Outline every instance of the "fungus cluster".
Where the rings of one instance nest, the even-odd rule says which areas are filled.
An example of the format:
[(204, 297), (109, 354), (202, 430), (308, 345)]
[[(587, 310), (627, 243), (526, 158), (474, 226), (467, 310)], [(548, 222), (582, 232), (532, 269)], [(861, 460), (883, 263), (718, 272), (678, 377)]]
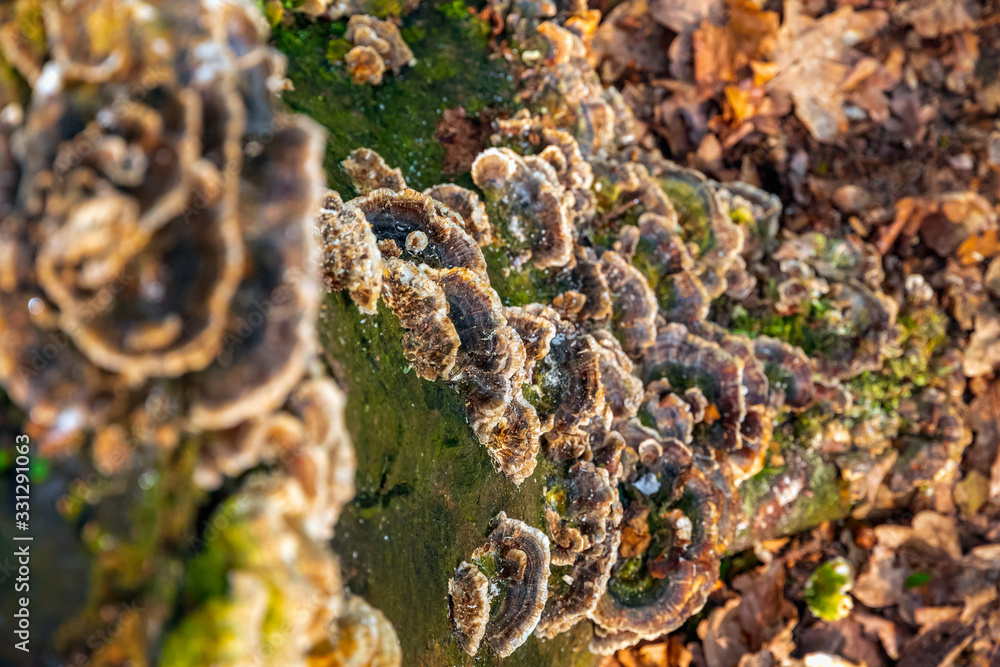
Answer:
[[(382, 652), (387, 664), (400, 664), (394, 630), (379, 613), (345, 597), (336, 559), (326, 546), (342, 507), (354, 494), (354, 453), (342, 418), (344, 399), (337, 385), (317, 372), (315, 322), (321, 292), (313, 227), (323, 191), (323, 133), (310, 120), (283, 112), (276, 97), (286, 87), (283, 56), (266, 46), (267, 25), (253, 6), (240, 2), (88, 0), (57, 5), (26, 2), (0, 8), (1, 55), (29, 85), (25, 95), (4, 96), (0, 132), (0, 384), (27, 415), (25, 427), (46, 456), (89, 450), (99, 472), (115, 475), (151, 451), (172, 450), (183, 440), (197, 440), (200, 458), (194, 481), (206, 488), (265, 464), (241, 489), (245, 530), (260, 547), (260, 565), (233, 568), (224, 604), (243, 617), (241, 649), (259, 656), (274, 588), (321, 602), (291, 622), (279, 664), (305, 664), (322, 652), (363, 652), (363, 642), (348, 637), (378, 628), (372, 655)], [(27, 14), (40, 22), (29, 32), (17, 27)]]
[[(344, 164), (363, 196), (344, 205), (347, 212), (323, 233), (350, 223), (352, 238), (373, 236), (359, 256), (382, 255), (383, 299), (403, 324), (405, 356), (423, 378), (447, 381), (464, 396), (471, 426), (503, 474), (518, 484), (545, 458), (545, 514), (535, 519), (547, 535), (550, 574), (545, 595), (524, 602), (523, 620), (543, 640), (585, 621), (595, 626), (591, 650), (603, 654), (670, 631), (699, 611), (718, 580), (721, 557), (754, 527), (744, 512), (742, 493), (789, 432), (818, 454), (836, 456), (855, 499), (875, 492), (853, 472), (883, 465), (900, 496), (878, 502), (897, 502), (918, 483), (933, 483), (954, 473), (957, 458), (968, 439), (954, 385), (906, 387), (905, 420), (889, 420), (884, 400), (864, 383), (888, 383), (933, 335), (934, 310), (915, 288), (901, 296), (886, 294), (877, 251), (858, 239), (775, 233), (781, 204), (773, 196), (744, 184), (719, 184), (635, 145), (631, 116), (616, 91), (603, 89), (585, 56), (593, 21), (586, 9), (524, 2), (516, 7), (488, 6), (489, 17), (523, 44), (522, 97), (529, 109), (495, 122), (492, 143), (472, 164), (471, 176), (482, 197), (456, 185), (440, 185), (420, 195), (404, 188), (400, 175), (365, 150)], [(452, 625), (462, 650), (475, 655), (483, 639), (504, 656), (516, 646), (489, 642), (489, 627), (498, 619), (487, 567), (464, 562), (449, 587)], [(361, 307), (375, 280), (332, 244), (327, 266), (359, 280), (343, 283)]]
[(403, 40), (397, 26), (387, 20), (382, 20), (363, 14), (355, 14), (349, 19), (345, 36), (354, 46), (345, 55), (345, 63), (354, 83), (381, 84), (385, 72), (389, 70), (398, 75), (404, 66), (413, 66), (416, 62), (412, 52)]

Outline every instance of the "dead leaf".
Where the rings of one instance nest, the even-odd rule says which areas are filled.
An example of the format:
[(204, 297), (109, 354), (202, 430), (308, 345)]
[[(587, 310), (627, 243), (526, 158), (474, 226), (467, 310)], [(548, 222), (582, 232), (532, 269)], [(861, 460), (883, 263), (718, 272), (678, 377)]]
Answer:
[(699, 624), (698, 632), (708, 667), (746, 667), (746, 658), (752, 654), (770, 654), (771, 664), (788, 658), (794, 648), (792, 632), (799, 618), (795, 606), (784, 597), (785, 565), (775, 562), (768, 566), (740, 576), (733, 581), (733, 586), (741, 595), (728, 601), (723, 607), (715, 609), (710, 616)]
[(930, 511), (925, 511), (917, 514), (912, 521), (913, 537), (933, 549), (942, 551), (956, 561), (962, 557), (962, 552), (958, 534), (956, 520), (952, 517), (946, 516)]
[(899, 5), (893, 11), (894, 19), (900, 23), (912, 25), (917, 34), (925, 38), (934, 38), (960, 31), (975, 29), (980, 7), (975, 0), (910, 0)]
[(1000, 236), (997, 229), (990, 229), (979, 234), (971, 236), (964, 241), (958, 248), (957, 253), (960, 261), (964, 264), (973, 264), (994, 256), (1000, 253)]
[(850, 6), (843, 7), (818, 19), (812, 19), (803, 12), (801, 0), (785, 0), (784, 22), (777, 34), (775, 61), (779, 64), (779, 73), (770, 83), (770, 89), (786, 92), (794, 101), (796, 114), (818, 141), (833, 142), (847, 129), (847, 118), (843, 108), (845, 97), (844, 84), (855, 62), (860, 60), (853, 47), (858, 42), (868, 39), (888, 22), (888, 14), (880, 9), (857, 12)]
[(729, 20), (723, 27), (704, 20), (692, 36), (695, 82), (704, 87), (712, 87), (717, 83), (736, 82), (739, 71), (753, 62), (771, 60), (779, 25), (779, 15), (775, 12), (763, 11), (748, 4), (732, 0), (729, 4)]
[(976, 316), (973, 331), (964, 355), (963, 370), (968, 377), (974, 377), (991, 373), (1000, 363), (1000, 317), (995, 313)]

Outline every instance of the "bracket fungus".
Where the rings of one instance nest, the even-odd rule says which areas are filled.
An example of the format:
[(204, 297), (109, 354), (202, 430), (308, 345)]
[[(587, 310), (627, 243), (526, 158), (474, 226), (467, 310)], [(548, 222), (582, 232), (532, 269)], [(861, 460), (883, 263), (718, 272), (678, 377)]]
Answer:
[[(542, 532), (520, 521), (508, 518), (502, 511), (494, 518), (487, 543), (472, 553), (473, 560), (493, 562), (490, 570), (496, 572), (495, 579), (504, 585), (503, 600), (495, 614), (490, 614), (490, 602), (482, 600), (486, 578), (476, 566), (463, 562), (451, 582), (451, 620), (462, 649), (474, 656), (480, 643), (475, 638), (485, 636), (486, 643), (501, 657), (507, 657), (529, 637), (537, 624), (548, 596), (549, 558), (549, 540)], [(489, 617), (483, 627), (483, 616)]]
[[(862, 330), (861, 313), (867, 309), (878, 322), (849, 372), (875, 367), (867, 358), (882, 358), (891, 350), (896, 313), (879, 291), (868, 248), (848, 240), (826, 255), (790, 241), (787, 250), (760, 235), (772, 227), (779, 210), (774, 197), (744, 185), (722, 185), (632, 145), (631, 117), (615, 93), (601, 89), (577, 34), (535, 14), (510, 9), (505, 27), (525, 39), (549, 42), (550, 54), (522, 73), (522, 93), (529, 110), (495, 122), (492, 143), (472, 163), (471, 176), (484, 198), (449, 183), (415, 194), (369, 151), (353, 178), (364, 195), (344, 205), (362, 210), (373, 231), (387, 276), (407, 275), (422, 295), (405, 306), (394, 278), (386, 277), (382, 295), (405, 329), (403, 350), (422, 378), (448, 382), (464, 397), (470, 428), (491, 453), (497, 470), (520, 484), (544, 457), (547, 600), (528, 599), (518, 611), (531, 617), (513, 635), (492, 633), (477, 567), (463, 563), (451, 584), (453, 626), (463, 650), (474, 654), (480, 636), (504, 656), (534, 628), (540, 638), (550, 638), (584, 622), (596, 628), (591, 650), (604, 653), (674, 629), (699, 610), (718, 580), (720, 560), (734, 542), (745, 485), (762, 471), (776, 432), (817, 406), (842, 406), (844, 371), (812, 361), (802, 342), (744, 326), (739, 308), (755, 312), (769, 305), (760, 295), (764, 285), (781, 277), (813, 286)], [(800, 297), (790, 282), (784, 292), (787, 304)], [(503, 566), (520, 572), (518, 555)], [(514, 614), (510, 596), (502, 613)]]
[[(27, 414), (25, 426), (45, 456), (90, 452), (99, 471), (120, 476), (151, 460), (194, 447), (193, 483), (211, 489), (254, 468), (219, 509), (241, 539), (256, 546), (257, 567), (233, 566), (224, 590), (199, 602), (161, 638), (162, 622), (150, 622), (132, 638), (138, 646), (162, 645), (165, 664), (191, 664), (186, 655), (205, 648), (204, 635), (238, 617), (239, 633), (226, 657), (198, 654), (197, 662), (248, 661), (264, 653), (268, 623), (281, 622), (285, 639), (273, 664), (305, 665), (330, 652), (361, 658), (357, 632), (369, 633), (368, 662), (397, 666), (401, 660), (395, 632), (382, 614), (344, 593), (337, 559), (327, 546), (343, 505), (354, 495), (354, 452), (343, 419), (344, 395), (316, 369), (316, 322), (321, 292), (313, 224), (322, 204), (324, 134), (312, 120), (285, 112), (277, 96), (286, 88), (283, 56), (267, 45), (267, 23), (253, 5), (233, 0), (136, 3), (113, 0), (90, 0), (74, 3), (45, 3), (30, 51), (14, 53), (12, 7), (0, 8), (4, 56), (30, 85), (23, 100), (7, 102), (0, 123), (0, 215), (0, 256), (13, 259), (0, 281), (0, 385)], [(320, 601), (310, 613), (279, 619), (264, 616), (283, 606), (275, 596)], [(371, 253), (361, 273), (340, 273), (341, 265), (359, 266), (356, 256), (332, 268), (333, 284), (363, 283), (373, 270)], [(371, 234), (360, 228), (351, 242), (371, 244)], [(359, 287), (355, 297), (366, 306), (371, 300)], [(327, 242), (340, 244), (342, 230), (334, 230)], [(205, 550), (231, 548), (217, 540)], [(98, 586), (96, 604), (109, 604)]]

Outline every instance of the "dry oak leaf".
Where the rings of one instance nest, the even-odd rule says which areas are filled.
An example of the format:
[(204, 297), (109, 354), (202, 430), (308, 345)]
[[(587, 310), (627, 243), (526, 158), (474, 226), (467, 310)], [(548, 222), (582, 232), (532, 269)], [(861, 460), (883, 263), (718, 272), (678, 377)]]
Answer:
[(775, 12), (761, 10), (739, 0), (730, 0), (727, 24), (720, 26), (706, 21), (693, 33), (694, 79), (701, 86), (712, 86), (716, 83), (737, 81), (740, 70), (757, 61), (769, 60), (774, 51), (779, 27), (779, 15)]
[(880, 10), (855, 11), (851, 6), (845, 6), (818, 19), (813, 19), (803, 13), (801, 0), (786, 0), (783, 23), (777, 35), (775, 59), (779, 66), (778, 73), (770, 82), (769, 89), (786, 93), (794, 100), (796, 114), (818, 141), (833, 142), (847, 130), (847, 118), (843, 106), (846, 96), (845, 85), (857, 61), (861, 59), (854, 48), (856, 44), (872, 37), (888, 22), (889, 14)]

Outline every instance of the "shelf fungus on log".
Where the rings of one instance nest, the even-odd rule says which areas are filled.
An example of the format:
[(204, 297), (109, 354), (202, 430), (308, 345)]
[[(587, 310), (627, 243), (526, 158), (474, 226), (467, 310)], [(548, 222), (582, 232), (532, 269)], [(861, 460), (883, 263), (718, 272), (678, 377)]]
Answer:
[(360, 195), (366, 195), (383, 188), (398, 192), (406, 189), (406, 184), (400, 168), (390, 168), (379, 154), (369, 148), (359, 148), (352, 151), (348, 158), (343, 161), (342, 165)]
[[(488, 645), (501, 657), (507, 657), (529, 637), (537, 625), (548, 595), (548, 582), (550, 565), (549, 540), (542, 532), (518, 520), (508, 518), (502, 511), (493, 519), (487, 543), (472, 553), (472, 560), (481, 562), (492, 573), (496, 582), (504, 584), (503, 599), (495, 613), (491, 614), (489, 601), (482, 602), (486, 578), (476, 566), (463, 563), (450, 583), (452, 624), (463, 649), (471, 655), (475, 655), (479, 641), (473, 641), (477, 636), (484, 637)], [(469, 615), (469, 607), (458, 607), (457, 601), (470, 602), (475, 612)], [(489, 617), (482, 628), (484, 614)]]
[[(371, 663), (400, 665), (398, 641), (384, 615), (345, 595), (336, 558), (327, 545), (343, 506), (354, 494), (354, 452), (343, 419), (344, 395), (316, 369), (316, 321), (321, 291), (313, 224), (323, 202), (323, 135), (316, 123), (284, 111), (277, 96), (286, 88), (283, 56), (267, 46), (267, 24), (251, 3), (192, 0), (140, 4), (116, 0), (40, 5), (33, 48), (10, 61), (29, 84), (22, 102), (10, 102), (0, 115), (0, 264), (0, 385), (27, 414), (25, 425), (45, 457), (89, 452), (99, 472), (111, 476), (190, 449), (193, 472), (184, 489), (219, 488), (226, 478), (253, 470), (217, 508), (239, 539), (212, 541), (206, 552), (253, 544), (254, 567), (233, 566), (225, 589), (199, 600), (164, 637), (162, 620), (145, 619), (127, 641), (89, 651), (121, 651), (120, 660), (149, 661), (146, 647), (161, 646), (163, 664), (243, 664), (267, 654), (271, 664), (305, 665), (330, 652), (360, 657), (356, 632), (369, 632)], [(380, 292), (375, 254), (330, 266), (334, 283), (355, 283)], [(18, 31), (16, 9), (0, 8), (5, 61), (17, 45), (6, 40)], [(290, 599), (320, 601), (306, 613), (279, 619), (268, 616)], [(226, 656), (204, 654), (235, 620), (240, 630)], [(283, 627), (280, 655), (273, 655), (265, 627)], [(168, 614), (178, 592), (149, 604)], [(371, 248), (373, 237), (362, 228), (350, 242)], [(91, 605), (114, 604), (97, 585)], [(246, 563), (247, 553), (225, 554), (225, 562)], [(365, 307), (373, 302), (360, 286), (354, 296)], [(361, 273), (340, 272), (362, 263)], [(336, 229), (327, 242), (343, 240)]]
[(462, 227), (481, 247), (490, 245), (493, 241), (492, 227), (487, 216), (484, 204), (475, 192), (454, 184), (440, 184), (425, 190), (423, 194), (441, 203), (458, 215), (462, 222)]
[(463, 651), (470, 655), (476, 655), (486, 631), (486, 626), (490, 616), (489, 581), (476, 566), (464, 561), (457, 569), (449, 584), (449, 616), (453, 631), (458, 642)]
[[(357, 164), (374, 165), (353, 178), (364, 196), (343, 205), (363, 212), (386, 270), (382, 296), (404, 326), (403, 350), (422, 378), (448, 382), (463, 395), (470, 427), (508, 479), (520, 484), (537, 467), (545, 471), (544, 545), (547, 596), (507, 597), (499, 613), (482, 581), (498, 562), (503, 580), (518, 580), (531, 558), (500, 546), (504, 529), (523, 536), (541, 532), (500, 516), (488, 546), (460, 567), (450, 585), (453, 627), (464, 651), (474, 653), (481, 638), (505, 656), (532, 631), (545, 640), (586, 622), (595, 629), (591, 649), (602, 654), (676, 629), (701, 609), (718, 580), (721, 557), (750, 531), (781, 530), (798, 484), (810, 472), (840, 466), (844, 482), (857, 481), (859, 470), (881, 470), (899, 492), (887, 502), (899, 502), (912, 486), (949, 480), (968, 435), (959, 405), (963, 384), (942, 379), (960, 374), (961, 359), (935, 354), (936, 379), (895, 389), (908, 370), (930, 371), (915, 360), (945, 335), (937, 304), (907, 304), (883, 291), (884, 275), (875, 249), (857, 239), (791, 234), (776, 238), (780, 201), (745, 184), (720, 184), (637, 146), (631, 115), (616, 90), (602, 88), (581, 37), (585, 11), (542, 3), (509, 6), (493, 2), (485, 10), (500, 32), (539, 49), (517, 72), (526, 109), (493, 123), (492, 144), (472, 162), (471, 178), (483, 196), (446, 183), (416, 194), (370, 151)], [(745, 499), (782, 465), (797, 474), (774, 484), (773, 517), (743, 517)], [(518, 619), (513, 632), (496, 630), (499, 617)], [(899, 425), (901, 408), (920, 428)], [(864, 458), (863, 466), (849, 464), (845, 449)], [(415, 292), (402, 298), (402, 275)]]
[[(487, 447), (498, 469), (517, 484), (533, 472), (539, 444), (540, 424), (535, 410), (522, 395), (521, 385), (525, 380), (525, 344), (507, 321), (504, 307), (488, 280), (485, 261), (478, 242), (465, 231), (466, 220), (442, 202), (406, 188), (396, 170), (388, 169), (381, 157), (368, 149), (352, 154), (350, 172), (358, 171), (358, 164), (375, 165), (362, 171), (366, 174), (390, 174), (388, 178), (378, 177), (371, 185), (384, 185), (391, 180), (399, 189), (379, 188), (348, 202), (334, 212), (338, 219), (331, 221), (321, 218), (319, 224), (324, 239), (335, 235), (337, 229), (346, 229), (357, 238), (364, 236), (357, 230), (367, 224), (377, 244), (373, 251), (369, 242), (360, 252), (350, 252), (328, 242), (327, 265), (341, 266), (341, 272), (354, 276), (367, 276), (364, 265), (353, 266), (354, 257), (367, 262), (370, 253), (376, 253), (383, 266), (382, 297), (406, 331), (403, 340), (404, 354), (422, 379), (450, 381), (463, 395), (470, 424), (478, 439)], [(463, 197), (457, 190), (443, 194), (469, 206), (481, 239), (490, 222), (472, 197)], [(349, 290), (359, 288), (356, 282), (338, 285)]]

